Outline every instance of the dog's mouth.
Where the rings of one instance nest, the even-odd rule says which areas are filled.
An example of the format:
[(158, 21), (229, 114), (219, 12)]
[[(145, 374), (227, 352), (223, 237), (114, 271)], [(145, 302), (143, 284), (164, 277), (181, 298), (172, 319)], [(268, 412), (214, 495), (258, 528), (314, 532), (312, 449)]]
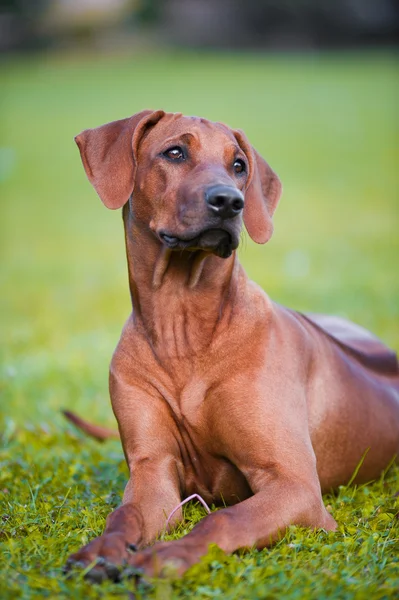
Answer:
[(238, 246), (239, 241), (239, 237), (234, 233), (221, 228), (210, 228), (201, 231), (190, 238), (181, 236), (179, 237), (164, 231), (159, 232), (159, 236), (163, 243), (169, 248), (173, 250), (181, 250), (192, 251), (201, 250), (210, 252), (222, 258), (228, 258)]

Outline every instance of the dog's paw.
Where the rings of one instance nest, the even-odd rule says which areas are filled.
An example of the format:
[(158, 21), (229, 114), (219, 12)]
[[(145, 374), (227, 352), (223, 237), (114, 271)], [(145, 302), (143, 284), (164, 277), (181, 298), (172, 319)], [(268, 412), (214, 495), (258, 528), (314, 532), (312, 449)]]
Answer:
[(65, 574), (72, 575), (74, 570), (78, 570), (83, 571), (85, 579), (96, 583), (100, 583), (107, 579), (118, 582), (121, 578), (124, 567), (128, 564), (128, 560), (131, 555), (136, 549), (134, 545), (128, 543), (125, 539), (123, 534), (119, 533), (107, 533), (95, 539), (75, 553), (69, 556), (65, 565), (64, 570)]
[(195, 551), (194, 552), (185, 544), (180, 540), (170, 542), (160, 542), (151, 547), (133, 554), (128, 557), (128, 566), (124, 572), (124, 576), (159, 577), (163, 577), (172, 578), (181, 577), (187, 569), (198, 561), (199, 557)]

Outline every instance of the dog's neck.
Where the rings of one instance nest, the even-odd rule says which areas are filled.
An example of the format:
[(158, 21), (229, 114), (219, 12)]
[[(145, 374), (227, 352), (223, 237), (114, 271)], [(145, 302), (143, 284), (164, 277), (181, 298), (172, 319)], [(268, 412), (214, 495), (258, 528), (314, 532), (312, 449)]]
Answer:
[(198, 354), (208, 347), (214, 338), (230, 321), (237, 291), (237, 274), (241, 269), (235, 253), (228, 259), (222, 259), (212, 254), (200, 251), (192, 252), (185, 252), (172, 251), (164, 247), (147, 227), (141, 227), (130, 218), (125, 215), (125, 235), (129, 274), (129, 280), (135, 325), (143, 331), (160, 360), (171, 358), (180, 359)]

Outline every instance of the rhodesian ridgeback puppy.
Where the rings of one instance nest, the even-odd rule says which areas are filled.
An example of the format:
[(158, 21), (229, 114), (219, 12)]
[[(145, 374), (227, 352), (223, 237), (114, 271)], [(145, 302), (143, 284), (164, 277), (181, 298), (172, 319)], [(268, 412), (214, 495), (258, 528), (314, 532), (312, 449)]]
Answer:
[[(212, 542), (229, 553), (241, 548), (262, 548), (276, 541), (290, 524), (334, 531), (336, 522), (323, 505), (322, 493), (348, 482), (362, 457), (367, 453), (355, 481), (365, 482), (376, 478), (399, 450), (399, 373), (396, 355), (365, 330), (341, 318), (301, 314), (274, 304), (260, 287), (248, 279), (236, 256), (243, 222), (250, 237), (257, 243), (266, 243), (272, 234), (272, 217), (282, 192), (279, 178), (249, 143), (243, 132), (204, 119), (148, 110), (128, 118), (85, 131), (76, 137), (86, 174), (106, 207), (123, 210), (132, 310), (110, 365), (110, 394), (130, 475), (121, 506), (108, 517), (105, 533), (71, 556), (67, 566), (97, 564), (88, 574), (92, 579), (117, 578), (123, 564), (138, 567), (147, 575), (159, 575), (170, 562), (180, 574), (200, 559)], [(167, 516), (188, 494), (199, 493), (206, 502), (228, 506), (205, 517), (189, 534), (174, 542), (159, 542), (145, 549), (164, 530)], [(181, 509), (174, 514), (172, 526), (182, 518)], [(103, 430), (92, 429), (101, 439)]]

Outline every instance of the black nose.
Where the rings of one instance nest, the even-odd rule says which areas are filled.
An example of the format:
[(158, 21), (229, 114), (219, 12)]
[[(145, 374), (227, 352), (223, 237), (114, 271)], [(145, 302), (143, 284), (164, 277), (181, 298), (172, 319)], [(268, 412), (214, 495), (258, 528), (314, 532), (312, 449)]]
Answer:
[(223, 185), (219, 185), (208, 189), (205, 194), (205, 199), (210, 211), (216, 216), (216, 215), (223, 219), (227, 219), (232, 218), (240, 214), (244, 206), (244, 198), (241, 192), (235, 188)]

